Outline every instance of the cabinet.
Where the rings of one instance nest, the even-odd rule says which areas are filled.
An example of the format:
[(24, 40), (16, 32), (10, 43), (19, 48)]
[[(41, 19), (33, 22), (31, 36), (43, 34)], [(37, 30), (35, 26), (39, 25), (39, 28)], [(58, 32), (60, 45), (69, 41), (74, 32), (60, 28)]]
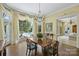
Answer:
[(77, 25), (72, 25), (72, 31), (73, 33), (77, 33)]

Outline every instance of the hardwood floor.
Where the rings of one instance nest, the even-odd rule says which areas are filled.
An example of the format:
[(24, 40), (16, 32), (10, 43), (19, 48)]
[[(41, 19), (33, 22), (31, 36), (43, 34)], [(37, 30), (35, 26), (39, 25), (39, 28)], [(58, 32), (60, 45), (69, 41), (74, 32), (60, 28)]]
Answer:
[(71, 46), (63, 44), (61, 45), (59, 45), (59, 55), (62, 56), (79, 56), (78, 52), (79, 53), (78, 49), (79, 50), (79, 49), (76, 48), (76, 47)]
[(26, 49), (26, 43), (25, 42), (21, 42), (21, 43), (15, 45), (11, 45), (6, 48), (7, 54), (7, 56), (26, 56), (26, 51), (25, 53)]
[[(25, 41), (24, 41), (22, 42), (21, 42), (15, 45), (11, 45), (6, 48), (7, 54), (7, 56), (26, 56), (26, 48), (27, 46)], [(78, 56), (79, 54), (79, 49), (78, 49), (74, 47), (69, 46), (64, 44), (60, 45), (59, 46), (59, 56)], [(41, 46), (38, 45), (37, 53), (38, 51), (37, 56), (44, 56), (42, 54), (42, 50)], [(32, 55), (34, 55), (33, 53)]]
[[(26, 42), (22, 42), (20, 43), (15, 45), (11, 45), (6, 48), (7, 54), (7, 56), (26, 56), (26, 49), (27, 47)], [(38, 56), (41, 56), (42, 55), (42, 51), (41, 46), (38, 45), (37, 48), (37, 52)], [(33, 53), (32, 55), (34, 55)]]

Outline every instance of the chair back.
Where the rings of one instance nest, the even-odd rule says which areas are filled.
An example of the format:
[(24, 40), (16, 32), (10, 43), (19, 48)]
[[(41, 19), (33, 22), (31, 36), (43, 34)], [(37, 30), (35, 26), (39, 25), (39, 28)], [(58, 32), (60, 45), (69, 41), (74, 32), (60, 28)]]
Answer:
[(27, 44), (27, 48), (30, 49), (31, 49), (35, 46), (36, 47), (35, 43), (33, 42), (29, 39), (26, 40)]
[[(27, 51), (26, 51), (26, 55), (27, 55), (27, 53), (29, 52), (29, 55), (31, 54), (31, 51), (35, 50), (35, 56), (37, 54), (37, 44), (32, 41), (30, 39), (27, 39), (26, 42), (27, 42)], [(30, 50), (28, 51), (28, 50)]]
[(56, 55), (58, 55), (58, 50), (59, 42), (57, 40), (53, 46), (53, 53), (54, 57)]

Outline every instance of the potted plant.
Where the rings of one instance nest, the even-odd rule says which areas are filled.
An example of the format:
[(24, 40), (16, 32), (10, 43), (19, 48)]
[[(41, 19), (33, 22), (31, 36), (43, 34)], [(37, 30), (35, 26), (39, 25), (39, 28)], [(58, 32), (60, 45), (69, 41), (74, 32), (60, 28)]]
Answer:
[(42, 42), (43, 34), (39, 32), (38, 34), (37, 32), (38, 42), (40, 45)]

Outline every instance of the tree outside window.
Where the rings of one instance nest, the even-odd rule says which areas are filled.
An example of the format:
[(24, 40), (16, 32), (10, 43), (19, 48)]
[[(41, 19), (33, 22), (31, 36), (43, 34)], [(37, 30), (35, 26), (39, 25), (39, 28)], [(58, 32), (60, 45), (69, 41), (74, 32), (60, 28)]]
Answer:
[(27, 20), (23, 21), (19, 20), (19, 29), (21, 33), (26, 32), (32, 32), (32, 28), (31, 23)]

